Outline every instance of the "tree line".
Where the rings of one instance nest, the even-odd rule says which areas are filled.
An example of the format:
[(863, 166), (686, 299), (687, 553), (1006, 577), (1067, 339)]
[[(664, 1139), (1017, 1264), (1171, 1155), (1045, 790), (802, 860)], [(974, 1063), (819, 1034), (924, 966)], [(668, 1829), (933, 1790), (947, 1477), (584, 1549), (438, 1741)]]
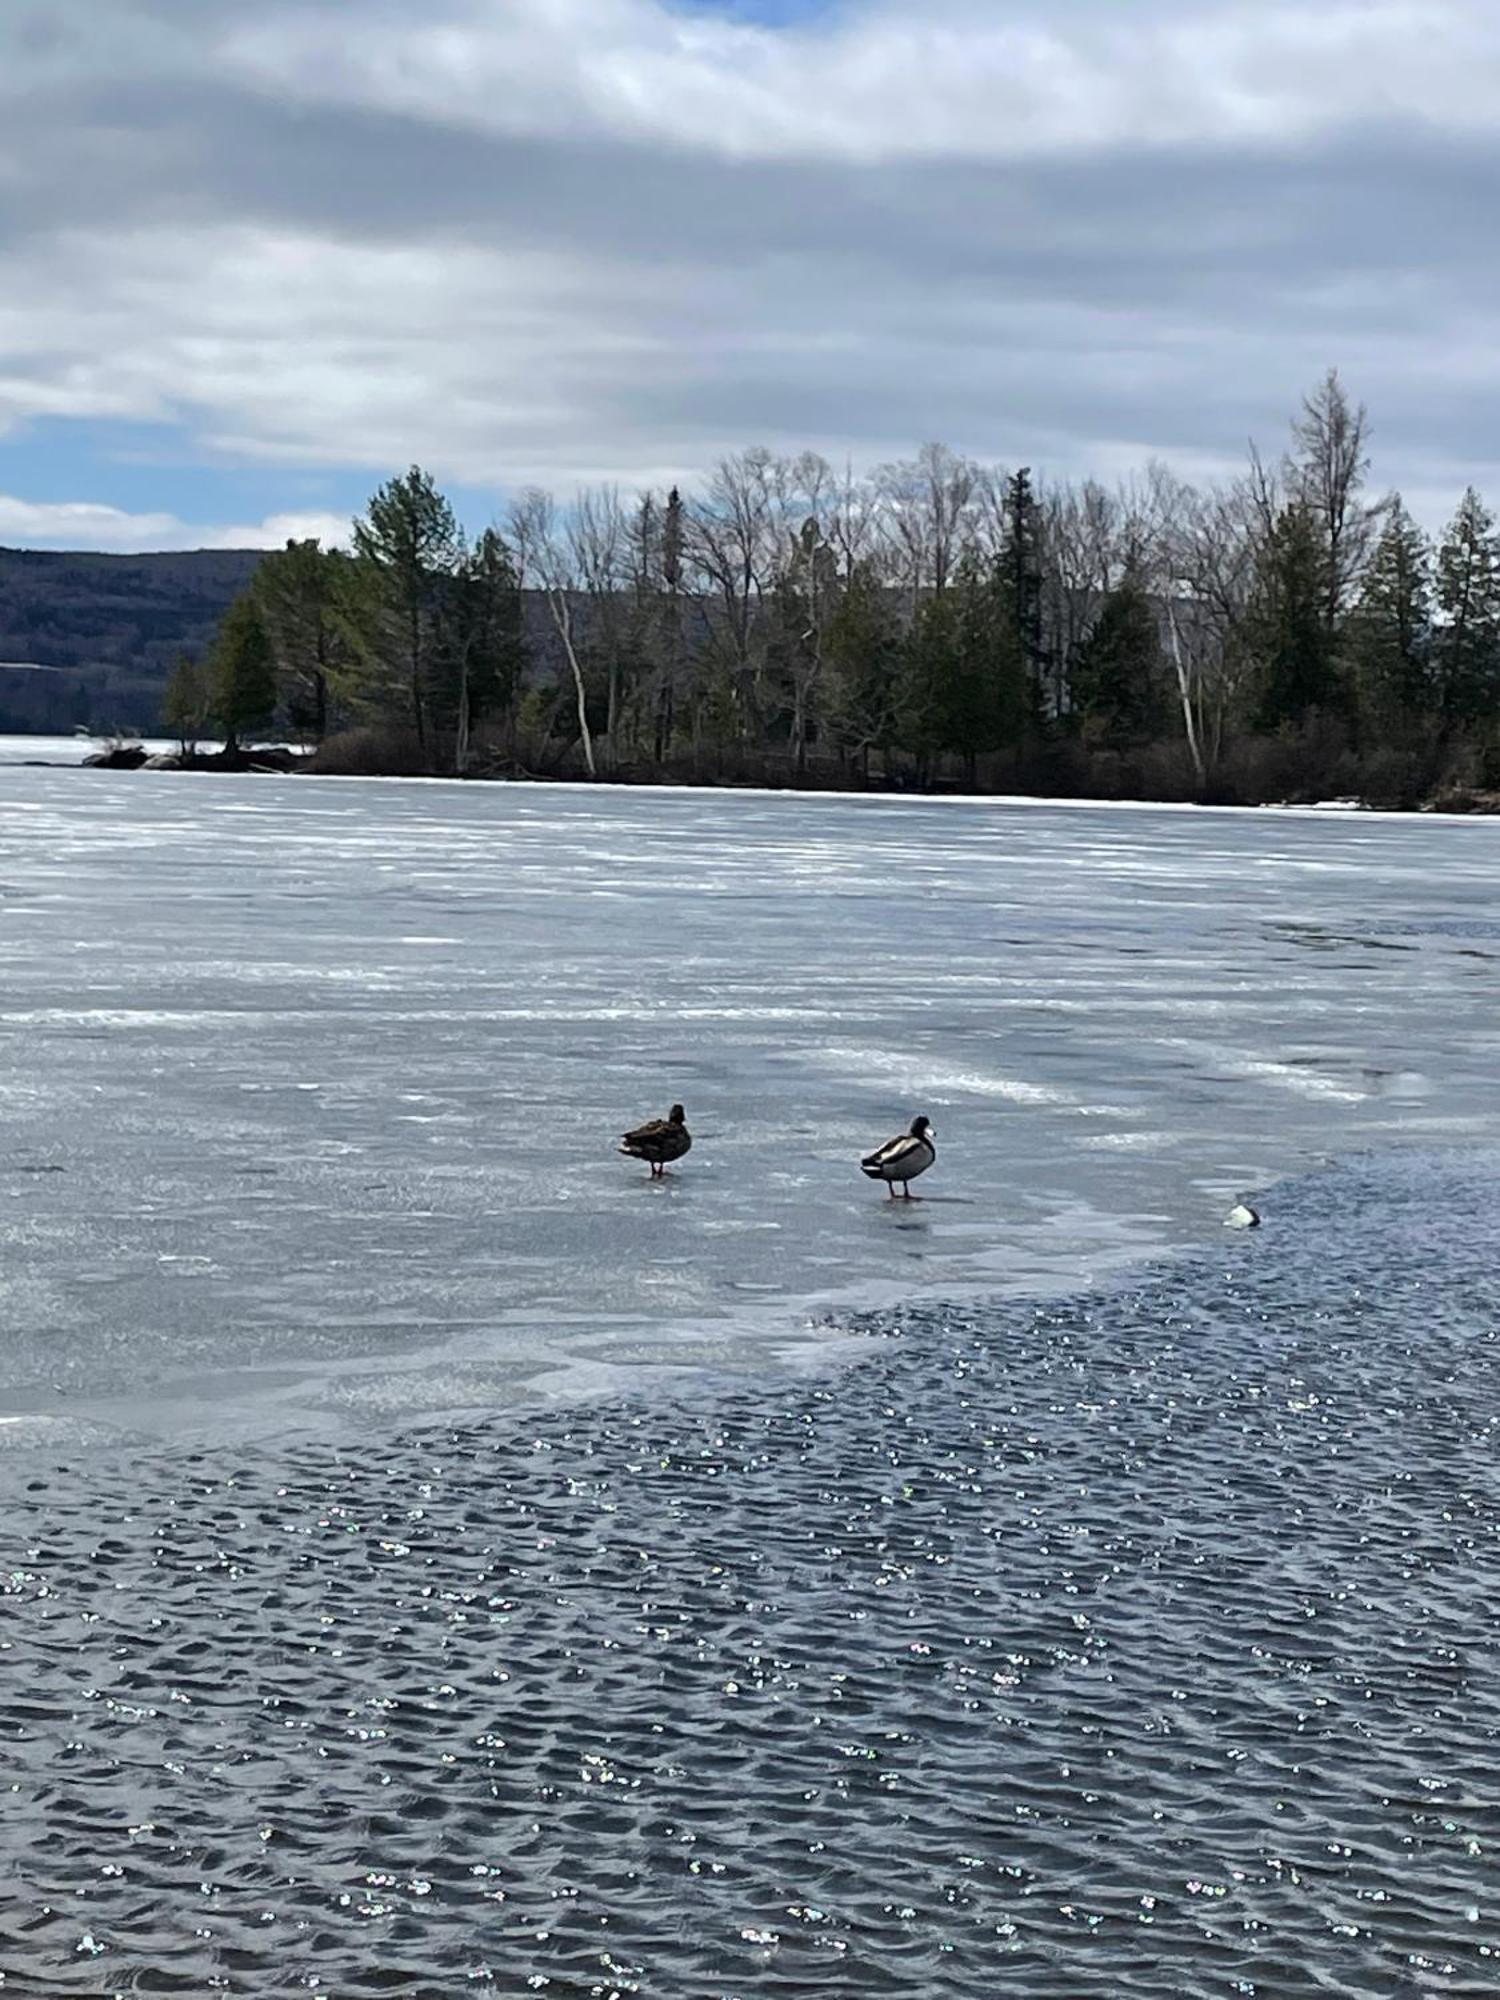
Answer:
[(1238, 800), (1354, 793), (1379, 803), (1416, 804), (1448, 788), (1500, 788), (1500, 534), (1472, 489), (1435, 545), (1396, 495), (1369, 491), (1368, 417), (1332, 371), (1301, 404), (1284, 451), (1214, 485), (1193, 485), (1156, 464), (1122, 485), (1043, 483), (934, 445), (865, 475), (755, 448), (722, 460), (695, 493), (580, 492), (568, 505), (530, 489), (474, 541), (420, 467), (381, 486), (355, 524), (347, 552), (304, 540), (269, 555), (226, 614), (205, 662), (183, 661), (166, 692), (166, 721), (185, 741), (213, 726), (230, 742), (280, 726), (319, 746), (322, 768), (1036, 791)]

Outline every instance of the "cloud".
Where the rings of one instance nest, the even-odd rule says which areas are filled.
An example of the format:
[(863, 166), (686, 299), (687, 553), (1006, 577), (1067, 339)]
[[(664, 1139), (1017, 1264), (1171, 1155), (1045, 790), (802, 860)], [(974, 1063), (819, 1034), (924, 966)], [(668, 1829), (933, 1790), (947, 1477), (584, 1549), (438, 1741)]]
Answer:
[(192, 547), (281, 549), (288, 541), (316, 539), (326, 547), (344, 547), (350, 539), (351, 524), (348, 517), (321, 512), (289, 512), (270, 515), (256, 524), (219, 526), (201, 530), (183, 529), (184, 534), (201, 537), (192, 541)]
[(29, 502), (0, 493), (0, 542), (25, 545), (50, 545), (78, 549), (137, 549), (167, 545), (181, 526), (170, 513), (132, 514), (106, 505), (84, 502), (46, 504)]
[(1069, 0), (995, 7), (990, 0), (884, 0), (793, 28), (759, 26), (636, 0), (450, 0), (438, 17), (387, 4), (367, 9), (371, 27), (351, 35), (348, 6), (304, 1), (250, 14), (224, 36), (222, 58), (267, 89), (317, 104), (354, 103), (501, 133), (540, 136), (582, 131), (748, 158), (827, 157), (865, 161), (916, 157), (998, 159), (1143, 145), (1298, 139), (1369, 119), (1373, 99), (1383, 115), (1488, 131), (1500, 72), (1500, 23), (1485, 6), (1429, 0), (1349, 0), (1323, 7), (1182, 0), (1128, 6)]
[(317, 513), (273, 515), (256, 524), (195, 527), (166, 512), (134, 512), (95, 502), (36, 503), (0, 493), (0, 543), (20, 546), (133, 553), (180, 548), (278, 548), (291, 539), (319, 538), (328, 546), (342, 545), (348, 539), (349, 523), (340, 517)]
[[(1253, 433), (1273, 448), (1300, 391), (1335, 362), (1375, 415), (1378, 474), (1431, 498), (1500, 471), (1493, 325), (1500, 274), (1478, 253), (1500, 150), (1490, 112), (1500, 81), (1500, 15), (1479, 0), (1248, 6), (1232, 0), (856, 1), (779, 28), (654, 0), (261, 0), (12, 1), (0, 17), (0, 483), (19, 485), (3, 454), (36, 418), (171, 425), (203, 462), (384, 475), (414, 462), (497, 497), (518, 485), (689, 480), (718, 454), (756, 440), (871, 464), (936, 435), (979, 455), (1058, 473), (1111, 472), (1156, 452), (1187, 467), (1234, 462)], [(167, 474), (142, 472), (139, 515), (207, 534), (184, 521)]]

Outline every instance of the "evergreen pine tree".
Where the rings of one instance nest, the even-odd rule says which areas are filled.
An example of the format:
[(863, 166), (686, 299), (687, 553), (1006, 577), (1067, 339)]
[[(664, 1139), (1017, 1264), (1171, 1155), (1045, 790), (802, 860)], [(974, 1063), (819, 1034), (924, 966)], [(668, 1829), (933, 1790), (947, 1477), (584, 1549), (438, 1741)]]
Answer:
[(903, 678), (906, 690), (904, 732), (917, 755), (923, 779), (930, 773), (931, 759), (962, 745), (964, 728), (962, 624), (958, 594), (952, 590), (931, 593), (920, 602), (905, 638)]
[(426, 471), (414, 465), (404, 477), (391, 479), (372, 496), (364, 516), (354, 523), (353, 540), (365, 581), (363, 633), (367, 679), (377, 699), (395, 684), (403, 687), (408, 712), (419, 743), (427, 742), (429, 676), (433, 669), (437, 623), (446, 581), (452, 577), (462, 557), (462, 540), (452, 508)]
[(978, 758), (1015, 746), (1021, 740), (1031, 713), (1032, 690), (1016, 624), (1010, 574), (1003, 558), (988, 565), (971, 549), (962, 556), (946, 591), (931, 594), (920, 606), (907, 644), (916, 740), (923, 753), (959, 756), (969, 782), (975, 781)]
[(1432, 697), (1433, 633), (1432, 555), (1429, 541), (1396, 496), (1391, 503), (1385, 526), (1364, 579), (1361, 597), (1349, 623), (1347, 638), (1349, 660), (1362, 712), (1381, 731), (1400, 727), (1403, 717), (1421, 713)]
[(1007, 553), (987, 563), (971, 552), (961, 559), (955, 582), (961, 606), (961, 656), (963, 664), (964, 709), (954, 747), (964, 750), (972, 771), (973, 757), (1019, 746), (1034, 711), (1035, 693), (1032, 664), (1026, 649), (1024, 621), (1017, 617), (1016, 574)]
[(1115, 749), (1143, 742), (1165, 728), (1167, 704), (1160, 626), (1156, 608), (1134, 564), (1130, 564), (1102, 605), (1094, 625), (1079, 650), (1070, 679), (1072, 710), (1085, 732)]
[(669, 493), (664, 514), (661, 539), (661, 569), (663, 584), (669, 593), (675, 594), (681, 590), (684, 542), (684, 507), (679, 489), (674, 484)]
[(232, 602), (221, 621), (211, 655), (209, 674), (210, 714), (224, 734), (227, 753), (238, 753), (241, 735), (271, 727), (277, 704), (277, 685), (273, 649), (252, 591), (245, 591)]
[(289, 540), (283, 549), (265, 555), (251, 585), (273, 647), (282, 695), (290, 725), (319, 742), (328, 732), (337, 695), (346, 688), (356, 662), (349, 640), (347, 610), (349, 557), (323, 549), (317, 539)]
[(1500, 547), (1494, 519), (1473, 488), (1467, 490), (1438, 551), (1436, 592), (1441, 621), (1434, 643), (1435, 693), (1440, 711), (1448, 722), (1471, 722), (1493, 715), (1500, 692)]
[(902, 643), (888, 595), (868, 564), (856, 563), (846, 578), (825, 634), (825, 654), (829, 677), (827, 706), (830, 728), (843, 753), (857, 762), (862, 780), (868, 782), (871, 751), (889, 752), (900, 725)]
[(1042, 713), (1048, 666), (1043, 624), (1044, 577), (1041, 544), (1041, 523), (1028, 467), (1019, 469), (1007, 482), (1004, 509), (1004, 525), (998, 578), (1029, 687), (1028, 710), (1033, 716)]
[(671, 487), (663, 514), (660, 537), (660, 632), (653, 649), (659, 654), (654, 711), (654, 736), (656, 763), (661, 764), (670, 752), (677, 725), (677, 705), (681, 691), (684, 646), (683, 619), (684, 508), (679, 488)]
[(1262, 669), (1257, 724), (1267, 731), (1302, 722), (1313, 712), (1336, 705), (1341, 693), (1334, 656), (1335, 639), (1327, 621), (1326, 557), (1316, 522), (1308, 506), (1296, 500), (1276, 514), (1261, 552), (1256, 579), (1256, 604), (1251, 626), (1251, 644)]

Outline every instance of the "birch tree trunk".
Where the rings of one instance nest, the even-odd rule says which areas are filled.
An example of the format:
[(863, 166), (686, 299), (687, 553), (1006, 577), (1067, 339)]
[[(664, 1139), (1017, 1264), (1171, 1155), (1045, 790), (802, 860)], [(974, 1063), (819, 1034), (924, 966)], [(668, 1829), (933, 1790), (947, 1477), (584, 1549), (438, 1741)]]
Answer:
[(537, 577), (573, 680), (580, 742), (589, 779), (597, 778), (597, 765), (587, 711), (587, 691), (573, 628), (571, 593), (577, 582), (572, 561), (573, 536), (559, 527), (555, 504), (547, 493), (533, 487), (523, 494), (510, 510), (510, 541), (515, 548), (522, 578), (529, 572)]
[(560, 588), (548, 592), (555, 624), (564, 647), (574, 684), (580, 738), (588, 774), (591, 780), (598, 777), (592, 736), (588, 720), (585, 680), (574, 642), (571, 613), (566, 589)]

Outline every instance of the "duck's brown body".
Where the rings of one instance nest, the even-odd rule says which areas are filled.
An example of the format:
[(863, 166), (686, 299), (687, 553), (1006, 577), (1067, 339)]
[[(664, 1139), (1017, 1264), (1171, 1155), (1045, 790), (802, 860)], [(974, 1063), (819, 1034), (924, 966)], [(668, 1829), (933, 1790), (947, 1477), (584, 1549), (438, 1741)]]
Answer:
[(620, 1149), (622, 1154), (647, 1162), (654, 1178), (662, 1175), (667, 1165), (683, 1157), (691, 1148), (692, 1140), (685, 1123), (684, 1107), (678, 1104), (673, 1106), (667, 1118), (650, 1120), (624, 1135)]

